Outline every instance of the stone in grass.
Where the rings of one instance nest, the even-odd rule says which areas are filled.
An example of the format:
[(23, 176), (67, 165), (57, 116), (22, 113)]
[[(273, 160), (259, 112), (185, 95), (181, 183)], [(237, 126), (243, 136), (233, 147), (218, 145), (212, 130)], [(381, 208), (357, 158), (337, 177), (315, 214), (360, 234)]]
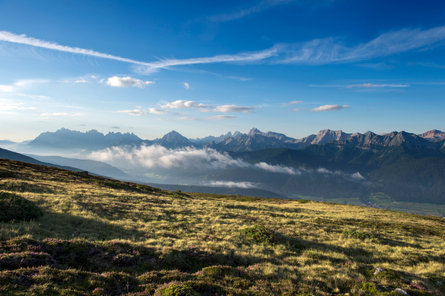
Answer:
[(377, 267), (374, 272), (373, 275), (375, 276), (384, 271), (384, 269), (380, 267)]
[(405, 296), (409, 296), (409, 294), (404, 290), (400, 288), (396, 288), (394, 291), (400, 294)]

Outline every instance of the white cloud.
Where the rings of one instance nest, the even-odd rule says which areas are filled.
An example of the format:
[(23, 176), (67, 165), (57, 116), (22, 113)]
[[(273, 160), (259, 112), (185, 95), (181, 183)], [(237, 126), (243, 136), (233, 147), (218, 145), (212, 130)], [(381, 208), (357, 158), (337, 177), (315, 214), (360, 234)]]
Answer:
[(33, 85), (45, 83), (49, 82), (47, 81), (49, 80), (41, 79), (23, 79), (15, 81), (13, 84), (5, 85), (0, 85), (0, 91), (7, 92), (15, 92), (29, 87)]
[(169, 102), (168, 102), (163, 105), (161, 105), (161, 108), (166, 109), (205, 109), (210, 107), (207, 105), (190, 100), (175, 100), (177, 101)]
[(4, 41), (19, 44), (27, 45), (42, 48), (59, 51), (90, 56), (107, 59), (115, 60), (133, 64), (140, 64), (147, 65), (148, 63), (141, 62), (136, 60), (120, 57), (108, 54), (102, 53), (92, 50), (75, 47), (60, 45), (56, 43), (42, 40), (27, 36), (23, 34), (19, 35), (5, 31), (0, 31), (0, 41)]
[(204, 184), (204, 185), (216, 187), (220, 187), (237, 188), (242, 188), (246, 189), (253, 188), (257, 188), (259, 187), (258, 184), (251, 182), (243, 182), (223, 181), (212, 181), (206, 184)]
[[(267, 60), (271, 63), (311, 64), (315, 65), (335, 63), (348, 63), (367, 60), (379, 57), (384, 57), (404, 52), (425, 48), (436, 44), (445, 39), (445, 25), (425, 30), (417, 29), (404, 29), (383, 34), (368, 42), (352, 46), (347, 46), (338, 42), (333, 38), (316, 39), (296, 44), (277, 44), (268, 49), (258, 51), (244, 52), (233, 54), (224, 54), (205, 57), (178, 59), (165, 59), (152, 62), (145, 62), (99, 52), (92, 50), (62, 45), (52, 42), (46, 41), (23, 35), (19, 35), (5, 31), (0, 31), (0, 41), (8, 42), (53, 50), (114, 60), (132, 64), (138, 66), (135, 70), (145, 74), (159, 70), (177, 66), (220, 63), (246, 63), (261, 62)], [(280, 3), (280, 0), (267, 0), (261, 3)], [(247, 15), (245, 11), (238, 15), (242, 16)], [(247, 9), (246, 11), (256, 11)]]
[(213, 106), (204, 104), (191, 100), (177, 100), (172, 102), (168, 102), (160, 106), (163, 109), (197, 109), (203, 112), (219, 112), (223, 113), (240, 112), (244, 112), (244, 113), (252, 111), (256, 108), (249, 106), (225, 105), (221, 105)]
[(357, 173), (354, 173), (350, 176), (354, 179), (359, 180), (365, 180), (365, 178), (359, 173), (361, 172), (355, 172)]
[(59, 112), (51, 112), (47, 113), (41, 113), (40, 116), (45, 118), (62, 117), (78, 117), (83, 115), (83, 113), (77, 113)]
[(271, 165), (264, 162), (261, 162), (254, 165), (257, 168), (267, 171), (275, 173), (280, 173), (292, 175), (300, 175), (301, 173), (300, 171), (296, 170), (293, 168), (284, 166), (276, 165)]
[(317, 107), (316, 107), (311, 110), (314, 112), (332, 111), (342, 110), (340, 109), (350, 108), (350, 106), (348, 105), (322, 105)]
[(219, 105), (221, 106), (216, 106), (212, 109), (216, 112), (228, 113), (233, 112), (242, 112), (244, 113), (252, 111), (256, 108), (248, 106), (226, 105)]
[(115, 163), (121, 162), (130, 163), (133, 165), (151, 169), (177, 169), (188, 170), (192, 169), (201, 171), (206, 170), (223, 169), (232, 167), (239, 168), (249, 168), (274, 173), (278, 173), (292, 175), (299, 175), (299, 171), (289, 167), (276, 165), (272, 165), (262, 162), (255, 164), (251, 164), (239, 159), (235, 159), (226, 153), (222, 153), (210, 148), (206, 148), (200, 149), (189, 147), (178, 149), (168, 149), (162, 146), (156, 145), (144, 146), (131, 148), (113, 147), (91, 153), (89, 158), (106, 162)]
[(177, 118), (180, 120), (185, 121), (199, 121), (200, 119), (196, 117), (184, 116), (182, 116)]
[(309, 87), (334, 88), (352, 88), (350, 89), (356, 88), (363, 89), (384, 88), (405, 88), (410, 87), (410, 84), (404, 83), (376, 83), (364, 82), (366, 83), (350, 84), (315, 84), (309, 85)]
[(250, 166), (245, 161), (232, 159), (228, 154), (220, 153), (212, 149), (197, 149), (193, 148), (173, 149), (168, 149), (164, 147), (156, 145), (150, 146), (142, 146), (138, 148), (134, 148), (127, 150), (120, 147), (114, 147), (92, 153), (90, 157), (103, 161), (123, 160), (148, 168), (162, 168), (166, 169), (173, 168), (193, 168), (201, 170), (204, 169), (220, 169), (232, 166), (237, 167), (246, 167)]
[(261, 0), (258, 4), (229, 13), (225, 14), (220, 14), (208, 17), (207, 19), (213, 22), (226, 22), (242, 18), (249, 15), (258, 13), (269, 8), (282, 4), (291, 2), (291, 0)]
[(213, 120), (221, 120), (232, 119), (236, 118), (236, 116), (228, 115), (216, 115), (214, 116), (209, 117), (206, 119)]
[(436, 43), (445, 40), (445, 26), (441, 26), (426, 30), (414, 29), (406, 29), (382, 34), (376, 38), (366, 43), (359, 44), (352, 47), (348, 47), (336, 42), (334, 38), (315, 39), (307, 42), (288, 46), (286, 57), (279, 62), (284, 63), (318, 64), (341, 63), (352, 62), (387, 56), (422, 48)]
[(145, 81), (127, 76), (120, 77), (118, 76), (112, 76), (107, 79), (105, 83), (110, 86), (115, 87), (132, 87), (143, 88), (146, 86), (155, 83), (152, 81)]
[(28, 106), (21, 102), (16, 102), (11, 100), (5, 99), (0, 99), (0, 112), (4, 113), (8, 113), (16, 111), (34, 110), (37, 108), (30, 106)]
[(184, 82), (183, 84), (186, 90), (187, 88), (187, 90), (190, 89), (190, 84), (188, 82)]
[(291, 101), (287, 103), (285, 103), (282, 105), (289, 106), (298, 104), (302, 104), (305, 102), (301, 100), (293, 100), (295, 101)]
[(14, 88), (14, 86), (10, 85), (0, 85), (0, 91), (7, 92), (13, 92)]
[(144, 74), (148, 74), (156, 71), (160, 69), (166, 69), (170, 67), (178, 66), (191, 65), (203, 64), (224, 63), (241, 63), (239, 62), (249, 63), (261, 61), (278, 55), (281, 51), (280, 49), (281, 45), (276, 45), (271, 48), (264, 50), (253, 52), (247, 52), (243, 53), (233, 54), (218, 55), (210, 57), (204, 57), (184, 59), (166, 59), (155, 62), (147, 63), (136, 69), (138, 73)]
[(154, 108), (149, 108), (148, 110), (150, 114), (159, 115), (167, 113), (168, 111), (160, 109)]
[(146, 114), (146, 111), (145, 111), (141, 109), (135, 108), (137, 109), (129, 110), (120, 110), (116, 112), (121, 113), (123, 113), (134, 116), (141, 116)]
[(408, 84), (384, 84), (366, 83), (362, 83), (360, 84), (353, 84), (345, 86), (347, 88), (405, 88), (411, 86)]

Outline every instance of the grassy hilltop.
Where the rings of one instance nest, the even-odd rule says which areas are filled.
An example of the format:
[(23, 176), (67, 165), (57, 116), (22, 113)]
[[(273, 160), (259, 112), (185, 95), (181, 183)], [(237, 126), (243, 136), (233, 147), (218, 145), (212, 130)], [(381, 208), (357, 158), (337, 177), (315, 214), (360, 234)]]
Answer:
[(116, 181), (81, 173), (5, 160), (0, 160), (0, 295), (276, 295), (403, 295), (404, 291), (410, 295), (445, 295), (445, 219), (369, 208), (328, 203), (171, 192), (136, 184)]

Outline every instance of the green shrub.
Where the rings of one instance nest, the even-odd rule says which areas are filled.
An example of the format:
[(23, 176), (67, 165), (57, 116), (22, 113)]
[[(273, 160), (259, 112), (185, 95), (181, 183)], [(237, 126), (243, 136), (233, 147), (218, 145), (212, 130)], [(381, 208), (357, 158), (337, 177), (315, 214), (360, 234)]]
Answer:
[(25, 220), (26, 221), (36, 219), (42, 216), (43, 214), (42, 210), (39, 208), (32, 202), (22, 197), (15, 194), (4, 192), (0, 192), (0, 222), (21, 221)]
[(188, 296), (211, 295), (217, 296), (220, 295), (225, 295), (224, 290), (219, 286), (209, 283), (205, 282), (193, 281), (186, 282), (172, 282), (164, 285), (157, 289), (154, 295), (157, 296)]
[(194, 290), (189, 284), (185, 283), (182, 283), (174, 282), (165, 285), (156, 290), (155, 295), (156, 296), (199, 296), (199, 293)]
[(264, 244), (268, 244), (272, 245), (277, 243), (277, 235), (271, 230), (261, 225), (258, 225), (247, 228), (241, 230), (241, 237), (243, 241), (244, 242), (251, 243)]

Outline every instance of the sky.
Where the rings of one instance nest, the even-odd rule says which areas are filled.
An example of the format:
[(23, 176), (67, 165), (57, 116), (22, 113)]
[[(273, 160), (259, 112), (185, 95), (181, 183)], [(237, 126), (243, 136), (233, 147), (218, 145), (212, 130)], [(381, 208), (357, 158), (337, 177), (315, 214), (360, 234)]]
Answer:
[(402, 130), (418, 133), (433, 129), (445, 130), (445, 1), (332, 0), (162, 1), (0, 0), (0, 139), (19, 141), (32, 139), (42, 132), (66, 128), (83, 131), (94, 129), (103, 132), (132, 132), (145, 139), (153, 139), (173, 130), (191, 138), (222, 134), (231, 131), (246, 132), (253, 127), (266, 131), (280, 132), (298, 139), (323, 129), (343, 130), (347, 132), (365, 132), (369, 130), (379, 133)]

